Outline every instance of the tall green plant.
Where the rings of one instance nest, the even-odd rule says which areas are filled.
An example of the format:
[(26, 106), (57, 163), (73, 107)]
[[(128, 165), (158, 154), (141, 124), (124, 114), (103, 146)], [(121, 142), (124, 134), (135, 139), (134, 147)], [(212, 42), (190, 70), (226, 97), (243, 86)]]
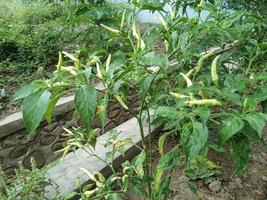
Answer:
[[(189, 5), (200, 13), (195, 19), (180, 15), (180, 9), (189, 6), (178, 1), (173, 4), (165, 2), (151, 5), (147, 2), (134, 2), (137, 7), (158, 12), (161, 24), (151, 26), (144, 32), (140, 31), (136, 18), (138, 11), (136, 7), (129, 13), (123, 13), (120, 23), (111, 27), (101, 24), (102, 27), (113, 34), (115, 40), (124, 41), (125, 46), (114, 52), (105, 52), (101, 56), (91, 56), (86, 64), (80, 61), (78, 56), (62, 52), (74, 64), (70, 66), (68, 61), (63, 61), (63, 57), (60, 52), (57, 69), (50, 79), (36, 81), (18, 91), (14, 98), (23, 100), (23, 114), (26, 127), (32, 135), (45, 114), (47, 119), (51, 119), (53, 109), (60, 96), (69, 89), (75, 89), (75, 105), (85, 128), (68, 131), (72, 138), (65, 150), (69, 150), (72, 146), (81, 147), (86, 143), (94, 147), (96, 130), (92, 129), (91, 123), (94, 117), (98, 117), (103, 125), (105, 121), (108, 99), (115, 99), (124, 109), (129, 111), (136, 119), (138, 123), (142, 140), (141, 153), (131, 162), (123, 163), (123, 173), (116, 172), (112, 165), (112, 161), (116, 152), (124, 152), (119, 149), (131, 141), (108, 140), (115, 149), (107, 155), (108, 159), (98, 158), (112, 169), (113, 175), (106, 180), (100, 173), (93, 174), (86, 171), (91, 180), (95, 182), (96, 187), (88, 186), (82, 193), (85, 197), (96, 198), (119, 199), (120, 195), (127, 195), (128, 189), (132, 187), (137, 194), (149, 199), (167, 198), (169, 194), (169, 184), (174, 170), (180, 161), (186, 165), (185, 175), (192, 177), (201, 178), (208, 176), (197, 172), (194, 167), (199, 165), (204, 169), (210, 170), (206, 174), (211, 175), (216, 174), (218, 167), (207, 158), (207, 154), (210, 149), (221, 151), (229, 147), (236, 166), (236, 172), (241, 172), (246, 168), (252, 141), (263, 143), (263, 129), (267, 120), (266, 109), (267, 90), (266, 83), (267, 79), (266, 64), (266, 37), (262, 31), (266, 29), (266, 24), (260, 17), (244, 11), (233, 12), (222, 10), (213, 4), (200, 2)], [(151, 164), (151, 138), (145, 139), (144, 116), (146, 114), (149, 130), (151, 136), (151, 124), (163, 123), (165, 133), (159, 139), (160, 160), (154, 170)], [(137, 91), (141, 103), (137, 110), (132, 110), (126, 99), (130, 89)], [(175, 147), (165, 154), (164, 144), (167, 137), (174, 134), (181, 135)], [(99, 81), (103, 86), (104, 99), (98, 99), (92, 81)], [(165, 47), (159, 51), (154, 51), (158, 43), (164, 41)], [(205, 19), (199, 19), (203, 10), (208, 11), (210, 15)], [(165, 3), (169, 8), (168, 13), (162, 9)], [(150, 109), (156, 112), (152, 115)], [(97, 156), (92, 151), (90, 155)], [(179, 159), (184, 155), (186, 159)]]

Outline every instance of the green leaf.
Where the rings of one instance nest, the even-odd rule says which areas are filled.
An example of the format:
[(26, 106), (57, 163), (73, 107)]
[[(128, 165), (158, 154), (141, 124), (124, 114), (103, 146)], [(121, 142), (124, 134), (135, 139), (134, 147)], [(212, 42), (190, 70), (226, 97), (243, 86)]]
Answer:
[(195, 158), (201, 149), (203, 148), (207, 141), (208, 137), (208, 129), (206, 125), (202, 123), (195, 121), (193, 121), (192, 124), (192, 129), (188, 129), (188, 127), (186, 127), (184, 131), (182, 133), (182, 142), (184, 146), (187, 159), (188, 162)]
[(233, 74), (227, 76), (224, 82), (225, 87), (227, 87), (231, 94), (232, 93), (233, 93), (237, 91), (242, 91), (246, 89), (246, 80), (245, 76), (241, 75)]
[(206, 123), (208, 121), (210, 113), (210, 108), (208, 106), (202, 105), (204, 106), (198, 106), (195, 110), (196, 113), (202, 120), (203, 121)]
[(158, 143), (159, 151), (161, 155), (162, 157), (164, 153), (164, 144), (167, 137), (170, 133), (171, 132), (167, 132), (163, 134), (159, 139)]
[(214, 144), (209, 144), (208, 147), (214, 151), (222, 153), (225, 152), (224, 148), (218, 145), (213, 143)]
[(139, 155), (134, 158), (133, 163), (134, 168), (138, 176), (141, 178), (144, 176), (144, 171), (143, 166), (144, 160), (145, 162), (146, 154), (144, 150), (139, 154)]
[(189, 37), (189, 33), (188, 32), (184, 32), (180, 35), (179, 39), (179, 43), (178, 44), (183, 54), (184, 53), (186, 52), (186, 47)]
[(164, 118), (173, 119), (177, 119), (183, 116), (184, 114), (184, 112), (178, 111), (177, 111), (175, 107), (167, 106), (159, 106), (156, 110), (157, 115)]
[(109, 100), (108, 94), (106, 94), (103, 98), (99, 100), (97, 107), (97, 116), (100, 122), (102, 128), (104, 128), (104, 127), (106, 120), (107, 111)]
[(82, 85), (78, 91), (76, 92), (74, 101), (82, 121), (87, 129), (88, 130), (90, 130), (92, 121), (93, 121), (96, 109), (96, 100), (97, 102), (96, 90), (93, 86), (87, 85)]
[(144, 185), (139, 183), (140, 184), (134, 184), (133, 183), (132, 188), (134, 192), (135, 193), (141, 196), (145, 197), (149, 196), (148, 195), (145, 189)]
[(220, 145), (224, 144), (225, 142), (237, 133), (244, 127), (244, 123), (242, 119), (238, 117), (230, 116), (222, 120), (220, 127), (219, 140)]
[(165, 54), (157, 54), (154, 52), (150, 52), (146, 54), (143, 59), (144, 64), (147, 65), (157, 66), (164, 70), (165, 72), (168, 69), (169, 65), (168, 56)]
[(241, 135), (238, 137), (234, 137), (232, 141), (231, 142), (231, 149), (230, 147), (232, 158), (239, 172), (244, 170), (245, 169), (248, 162), (250, 150), (250, 145), (249, 140), (245, 135)]
[(267, 100), (263, 101), (262, 100), (261, 104), (263, 112), (264, 113), (266, 113), (267, 115)]
[(108, 200), (120, 200), (121, 199), (119, 193), (113, 193), (108, 196)]
[(174, 148), (165, 154), (161, 157), (157, 166), (157, 169), (166, 170), (171, 169), (172, 167), (177, 165), (180, 158), (180, 154), (178, 146), (175, 146)]
[(48, 106), (48, 107), (45, 113), (45, 117), (48, 123), (50, 124), (52, 122), (52, 118), (54, 107), (55, 109), (56, 104), (60, 98), (61, 96), (61, 94), (59, 94), (55, 95), (52, 99), (50, 99)]
[(158, 193), (159, 189), (160, 191), (160, 186), (162, 182), (162, 176), (165, 170), (168, 170), (174, 167), (178, 164), (180, 158), (180, 154), (178, 146), (176, 146), (170, 151), (162, 156), (159, 161), (156, 168), (155, 179), (155, 185), (154, 187), (155, 193)]
[(23, 116), (25, 127), (26, 127), (29, 134), (32, 134), (36, 129), (39, 125), (47, 109), (49, 102), (49, 101), (51, 94), (49, 91), (45, 90), (46, 91), (40, 91), (32, 94), (26, 97), (23, 102), (22, 107)]
[(223, 95), (224, 97), (230, 100), (236, 104), (240, 106), (242, 106), (242, 99), (241, 95), (237, 94), (238, 93), (233, 93), (225, 92)]
[(266, 124), (264, 117), (259, 113), (253, 112), (251, 112), (247, 114), (246, 113), (245, 120), (248, 122), (252, 129), (254, 129), (257, 133), (260, 138), (262, 138), (263, 130), (265, 126), (265, 122)]
[(25, 86), (24, 86), (21, 88), (13, 95), (12, 100), (13, 101), (14, 101), (25, 98), (31, 94), (36, 92), (39, 89), (35, 87), (34, 86), (30, 84)]
[(152, 75), (148, 75), (147, 77), (143, 78), (140, 84), (140, 90), (141, 88), (140, 94), (141, 100), (145, 98), (148, 92), (150, 87), (151, 87), (152, 82), (154, 78), (154, 76)]

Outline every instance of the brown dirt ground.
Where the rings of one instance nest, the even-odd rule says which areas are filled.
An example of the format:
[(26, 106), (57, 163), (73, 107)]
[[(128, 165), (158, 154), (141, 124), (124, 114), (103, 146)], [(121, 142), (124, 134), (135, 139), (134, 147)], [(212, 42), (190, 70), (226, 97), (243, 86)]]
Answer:
[[(234, 165), (229, 152), (221, 153), (210, 151), (209, 158), (215, 163), (221, 166), (220, 170), (222, 174), (216, 177), (212, 177), (209, 182), (202, 180), (197, 180), (192, 182), (197, 186), (198, 192), (197, 190), (198, 196), (193, 193), (184, 182), (185, 178), (182, 175), (182, 167), (178, 167), (175, 172), (172, 178), (170, 187), (174, 194), (168, 199), (177, 200), (193, 200), (197, 199), (206, 200), (267, 200), (267, 150), (261, 145), (257, 144), (253, 144), (252, 150), (249, 162), (246, 171), (239, 175), (234, 175), (235, 169)], [(158, 137), (153, 139), (153, 152), (152, 156), (154, 161), (152, 165), (156, 165), (159, 156), (157, 152), (157, 146)], [(209, 184), (215, 181), (220, 183), (219, 190), (214, 192), (209, 189)], [(172, 139), (170, 139), (164, 148), (169, 149), (174, 146), (176, 142)], [(130, 192), (130, 198), (133, 200), (143, 200), (143, 198), (137, 197)], [(267, 141), (267, 126), (264, 132), (265, 141)]]

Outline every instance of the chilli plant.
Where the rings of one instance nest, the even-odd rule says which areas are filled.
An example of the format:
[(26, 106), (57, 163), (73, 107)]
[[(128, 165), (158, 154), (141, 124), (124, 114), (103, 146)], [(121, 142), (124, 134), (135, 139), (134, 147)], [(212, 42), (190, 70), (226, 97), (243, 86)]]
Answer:
[[(203, 1), (156, 1), (133, 1), (130, 9), (124, 12), (121, 18), (121, 23), (111, 27), (101, 24), (104, 29), (114, 34), (114, 40), (123, 41), (121, 48), (113, 52), (98, 52), (88, 58), (87, 63), (80, 62), (78, 54), (72, 54), (65, 52), (59, 53), (59, 59), (56, 70), (49, 80), (37, 80), (19, 90), (14, 96), (14, 100), (23, 99), (22, 108), (25, 125), (29, 134), (33, 134), (44, 116), (50, 124), (54, 107), (61, 96), (70, 89), (76, 89), (75, 98), (76, 112), (83, 123), (83, 127), (77, 127), (72, 130), (66, 130), (67, 134), (71, 137), (64, 150), (83, 148), (87, 145), (91, 146), (89, 154), (95, 156), (93, 147), (96, 143), (96, 131), (92, 127), (93, 120), (96, 116), (104, 127), (108, 103), (111, 99), (117, 101), (123, 108), (131, 113), (138, 123), (142, 140), (140, 148), (141, 153), (137, 156), (131, 162), (127, 161), (122, 164), (122, 170), (116, 171), (113, 165), (114, 155), (118, 153), (124, 155), (124, 146), (132, 143), (130, 139), (124, 140), (117, 139), (118, 133), (112, 131), (106, 145), (112, 145), (112, 151), (107, 154), (106, 158), (99, 158), (100, 162), (105, 162), (111, 169), (113, 174), (106, 179), (102, 174), (85, 171), (93, 182), (81, 189), (81, 198), (100, 199), (119, 199), (123, 196), (128, 196), (129, 189), (146, 199), (155, 199), (167, 198), (171, 194), (169, 186), (173, 172), (179, 163), (185, 167), (184, 174), (190, 178), (201, 178), (216, 174), (217, 167), (207, 156), (210, 149), (220, 152), (229, 149), (236, 168), (236, 174), (246, 169), (252, 142), (258, 142), (264, 145), (263, 131), (267, 118), (267, 75), (266, 58), (267, 54), (266, 31), (267, 25), (261, 16), (245, 11), (228, 11), (220, 8), (220, 4), (215, 0), (210, 3)], [(155, 168), (151, 165), (151, 142), (152, 126), (163, 125), (163, 133), (158, 142), (158, 146), (160, 158)], [(152, 25), (141, 31), (137, 22), (136, 17), (140, 10), (149, 10), (158, 14), (160, 23)], [(136, 91), (140, 101), (140, 106), (133, 110), (127, 101), (127, 96), (130, 90)], [(178, 134), (176, 145), (170, 150), (166, 152), (164, 145), (166, 138)], [(195, 9), (196, 17), (188, 17), (187, 8)], [(97, 91), (94, 84), (97, 82), (102, 85), (101, 91)], [(97, 92), (103, 93), (101, 98), (97, 97)], [(189, 186), (193, 185), (188, 181)]]

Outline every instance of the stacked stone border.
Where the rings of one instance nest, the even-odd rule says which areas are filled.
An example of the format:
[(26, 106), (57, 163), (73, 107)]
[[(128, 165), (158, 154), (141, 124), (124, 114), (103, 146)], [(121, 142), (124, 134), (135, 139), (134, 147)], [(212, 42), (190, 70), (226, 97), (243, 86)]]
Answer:
[[(73, 120), (73, 112), (75, 108), (74, 100), (74, 96), (70, 96), (66, 97), (62, 97), (57, 104), (54, 111), (52, 123), (48, 124), (44, 119), (35, 133), (31, 135), (28, 135), (22, 117), (22, 112), (17, 112), (7, 116), (0, 120), (0, 166), (7, 176), (13, 176), (16, 170), (20, 161), (24, 167), (29, 168), (31, 167), (30, 160), (32, 156), (35, 160), (38, 168), (42, 167), (58, 159), (62, 155), (57, 151), (63, 148), (63, 144), (68, 139), (60, 135), (64, 132), (63, 127), (68, 128), (77, 124), (81, 125), (79, 120)], [(107, 120), (103, 132), (106, 132), (119, 125), (131, 118), (131, 114), (127, 112), (114, 100), (110, 100), (107, 115)], [(133, 108), (138, 107), (139, 103), (137, 96), (133, 91), (130, 91), (128, 98), (128, 103)], [(103, 97), (103, 87), (99, 84), (94, 85), (99, 92), (97, 94), (99, 98)], [(93, 128), (101, 128), (96, 118), (93, 123)]]
[[(46, 198), (51, 199), (57, 195), (65, 196), (71, 192), (78, 190), (77, 185), (78, 178), (81, 185), (82, 186), (91, 181), (88, 176), (81, 168), (86, 169), (91, 172), (100, 172), (106, 177), (110, 176), (112, 173), (111, 169), (105, 163), (101, 161), (97, 158), (88, 154), (89, 148), (92, 150), (92, 147), (86, 147), (86, 149), (79, 149), (73, 152), (68, 154), (64, 159), (55, 166), (47, 171), (46, 178), (52, 184), (45, 188), (45, 194)], [(134, 145), (129, 145), (125, 147), (125, 154), (123, 158), (122, 155), (118, 154), (115, 155), (113, 165), (115, 169), (119, 168), (122, 162), (126, 160), (130, 160), (140, 152), (140, 148), (139, 150), (136, 146), (141, 146), (141, 136), (140, 131), (137, 120), (134, 117), (113, 129), (119, 132), (117, 140), (122, 140), (130, 138)], [(105, 158), (107, 152), (109, 152), (112, 150), (112, 146), (104, 146), (109, 136), (109, 131), (97, 138), (96, 149), (92, 151), (100, 158)], [(152, 137), (156, 135), (161, 129), (161, 125), (157, 125), (152, 127)], [(146, 138), (149, 133), (148, 131), (149, 129), (147, 124), (144, 125), (144, 133)], [(153, 115), (153, 109), (149, 112)]]

